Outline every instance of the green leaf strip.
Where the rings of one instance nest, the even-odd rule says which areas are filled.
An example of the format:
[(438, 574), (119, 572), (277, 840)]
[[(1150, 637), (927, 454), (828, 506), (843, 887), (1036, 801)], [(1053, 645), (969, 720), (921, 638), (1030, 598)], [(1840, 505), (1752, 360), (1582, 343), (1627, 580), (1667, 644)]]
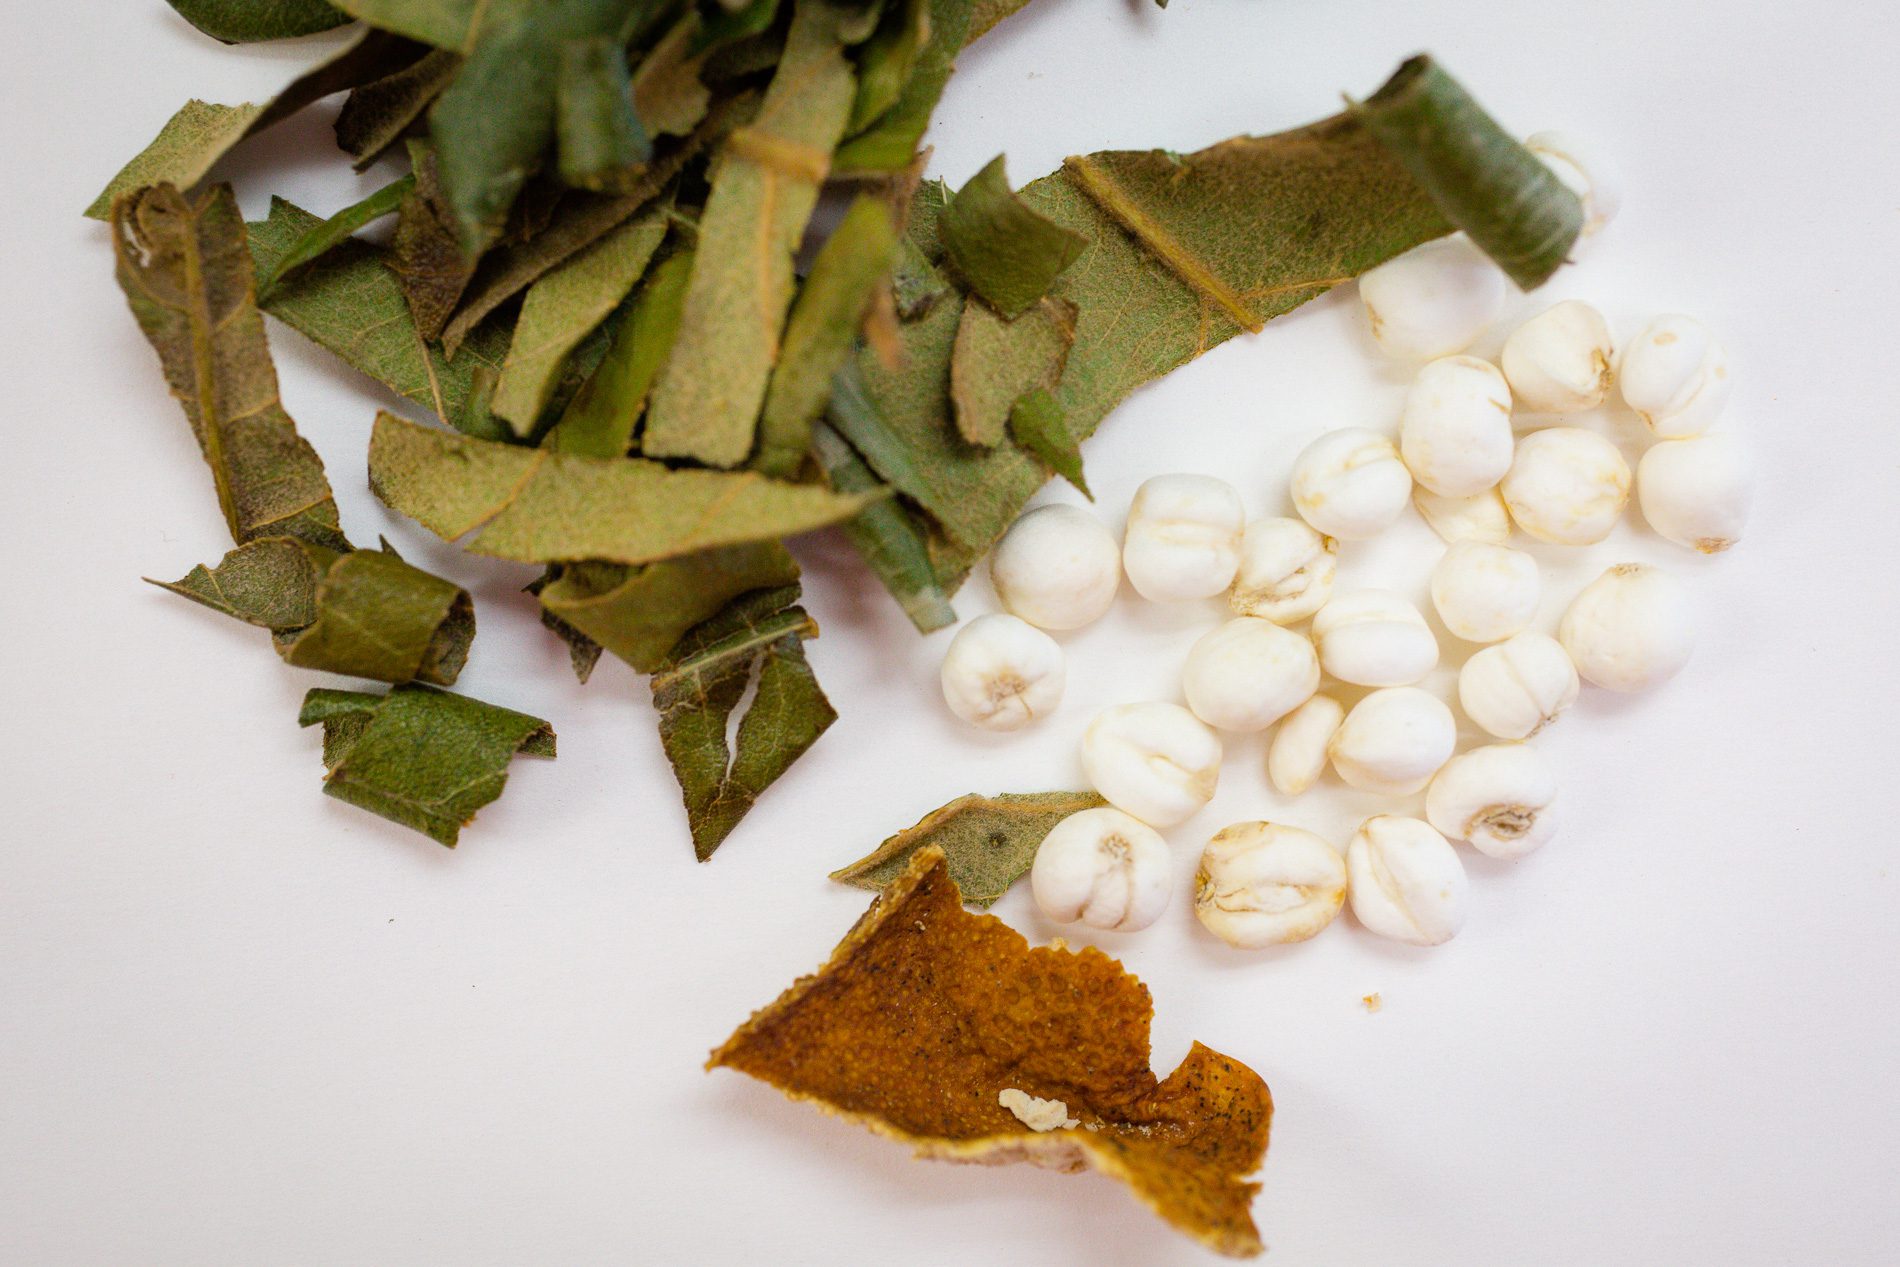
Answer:
[(1108, 803), (1098, 795), (1085, 792), (1053, 792), (1045, 793), (1008, 793), (992, 798), (971, 794), (953, 800), (887, 840), (869, 855), (830, 874), (831, 880), (878, 892), (905, 872), (911, 858), (922, 849), (933, 847), (943, 850), (953, 880), (965, 904), (986, 910), (1030, 869), (1039, 846), (1054, 827), (1072, 814)]
[(1085, 250), (1087, 237), (1042, 215), (1010, 189), (1002, 155), (998, 156), (960, 189), (941, 214), (939, 227), (948, 256), (964, 279), (1004, 317), (1015, 318), (1048, 292), (1055, 279)]
[(268, 272), (260, 275), (257, 285), (259, 296), (266, 297), (286, 275), (317, 259), (371, 223), (396, 212), (415, 185), (415, 178), (413, 174), (397, 179), (358, 202), (342, 209), (303, 234), (276, 261)]

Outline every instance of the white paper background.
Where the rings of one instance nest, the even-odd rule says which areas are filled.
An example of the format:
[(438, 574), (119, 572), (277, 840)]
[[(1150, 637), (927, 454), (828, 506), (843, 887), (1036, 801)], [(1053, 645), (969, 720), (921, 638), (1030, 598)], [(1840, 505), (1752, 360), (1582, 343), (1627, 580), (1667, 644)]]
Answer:
[[(151, 0), (4, 6), (4, 393), (5, 675), (0, 697), (0, 1261), (24, 1264), (942, 1263), (1149, 1264), (1206, 1261), (1106, 1179), (910, 1163), (900, 1148), (700, 1062), (737, 1022), (821, 958), (866, 902), (823, 875), (956, 793), (1078, 785), (1074, 738), (1097, 706), (1175, 693), (1181, 652), (1218, 613), (1123, 604), (1101, 625), (1070, 637), (1071, 698), (1044, 728), (1008, 741), (972, 736), (941, 713), (933, 676), (947, 633), (920, 641), (834, 538), (805, 542), (811, 604), (826, 630), (811, 657), (844, 718), (706, 867), (693, 862), (640, 680), (610, 661), (583, 690), (517, 590), (533, 571), (470, 559), (381, 510), (363, 487), (363, 439), (381, 394), (281, 327), (272, 330), (289, 408), (326, 458), (352, 536), (388, 531), (407, 555), (475, 589), (483, 623), (463, 689), (554, 720), (561, 759), (516, 762), (508, 791), (451, 852), (321, 795), (317, 737), (293, 723), (312, 676), (281, 667), (258, 634), (144, 586), (227, 548), (201, 461), (112, 282), (106, 231), (76, 213), (183, 98), (256, 99), (336, 40), (225, 52)], [(1512, 128), (1568, 127), (1594, 134), (1627, 171), (1627, 209), (1587, 259), (1519, 312), (1569, 294), (1596, 300), (1624, 333), (1654, 311), (1695, 311), (1722, 332), (1739, 367), (1730, 424), (1750, 433), (1764, 471), (1752, 538), (1726, 558), (1695, 559), (1632, 527), (1586, 557), (1548, 550), (1546, 628), (1586, 578), (1619, 557), (1665, 561), (1692, 579), (1703, 639), (1687, 672), (1652, 697), (1587, 699), (1540, 742), (1562, 770), (1566, 827), (1557, 843), (1515, 867), (1468, 855), (1475, 895), (1467, 932), (1430, 953), (1379, 942), (1347, 918), (1309, 945), (1249, 957), (1203, 936), (1182, 899), (1145, 935), (1100, 940), (1153, 988), (1156, 1065), (1165, 1072), (1196, 1037), (1259, 1068), (1280, 1106), (1257, 1216), (1280, 1263), (1877, 1263), (1900, 1256), (1894, 1178), (1897, 931), (1894, 536), (1900, 453), (1892, 374), (1900, 199), (1891, 12), (1876, 4), (1359, 4), (1042, 0), (965, 56), (934, 128), (935, 171), (958, 183), (1003, 149), (1018, 183), (1091, 148), (1198, 145), (1305, 122), (1374, 87), (1403, 55), (1430, 48)], [(1176, 469), (1227, 475), (1257, 514), (1283, 512), (1287, 464), (1321, 430), (1392, 423), (1404, 376), (1373, 358), (1349, 290), (1214, 353), (1120, 408), (1086, 455), (1103, 512), (1116, 521), (1141, 478)], [(227, 164), (254, 215), (273, 189), (327, 213), (388, 177), (349, 178), (328, 148), (331, 104)], [(1205, 836), (1231, 820), (1278, 815), (1339, 838), (1376, 802), (1335, 788), (1283, 805), (1261, 778), (1262, 742), (1233, 741), (1218, 802), (1172, 836), (1183, 890)], [(1419, 524), (1346, 554), (1341, 581), (1423, 589), (1439, 547)], [(996, 911), (1035, 939), (1054, 935), (1019, 890)], [(993, 606), (981, 581), (960, 598), (965, 615)]]

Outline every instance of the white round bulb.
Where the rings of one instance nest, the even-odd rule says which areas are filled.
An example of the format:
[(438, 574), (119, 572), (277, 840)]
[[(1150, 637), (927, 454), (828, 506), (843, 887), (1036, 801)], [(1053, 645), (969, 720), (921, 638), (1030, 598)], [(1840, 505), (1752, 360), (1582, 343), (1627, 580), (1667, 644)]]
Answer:
[(1569, 427), (1555, 427), (1527, 434), (1518, 443), (1515, 459), (1500, 488), (1515, 523), (1532, 537), (1557, 545), (1587, 545), (1607, 538), (1628, 500), (1631, 482), (1629, 466), (1615, 446), (1595, 432)]
[(1706, 326), (1692, 317), (1676, 314), (1659, 317), (1624, 346), (1615, 371), (1624, 400), (1658, 438), (1671, 439), (1698, 435), (1708, 430), (1725, 405), (1731, 386), (1727, 353)]
[(1607, 322), (1596, 308), (1575, 300), (1559, 303), (1518, 327), (1505, 341), (1500, 361), (1518, 405), (1532, 412), (1567, 414), (1595, 408), (1606, 399), (1613, 376), (1614, 345)]
[(1434, 494), (1420, 486), (1414, 493), (1414, 503), (1421, 516), (1437, 535), (1448, 544), (1471, 540), (1502, 544), (1510, 538), (1512, 526), (1508, 509), (1498, 488), (1491, 488), (1467, 497), (1449, 498)]
[(1536, 750), (1520, 742), (1482, 746), (1453, 757), (1433, 780), (1426, 795), (1426, 817), (1434, 828), (1450, 839), (1464, 840), (1486, 855), (1507, 860), (1520, 858), (1536, 850), (1555, 834), (1559, 820), (1553, 806), (1557, 791), (1554, 773)]
[(1430, 241), (1362, 274), (1358, 285), (1373, 337), (1385, 354), (1401, 360), (1425, 361), (1463, 351), (1495, 322), (1506, 301), (1506, 279), (1497, 265), (1461, 235)]
[(1750, 465), (1742, 446), (1727, 432), (1685, 439), (1660, 441), (1648, 448), (1637, 467), (1637, 495), (1644, 517), (1656, 532), (1673, 542), (1709, 555), (1725, 551), (1740, 539), (1748, 517), (1752, 498)]
[(1243, 534), (1239, 564), (1229, 602), (1236, 615), (1260, 617), (1285, 626), (1311, 616), (1330, 597), (1336, 572), (1338, 543), (1297, 518), (1275, 517), (1249, 522)]
[(1269, 748), (1267, 770), (1274, 787), (1286, 796), (1298, 796), (1311, 787), (1322, 774), (1328, 759), (1329, 746), (1345, 715), (1344, 707), (1330, 695), (1316, 694), (1280, 722)]
[(1013, 731), (1055, 710), (1064, 694), (1065, 668), (1062, 650), (1051, 637), (1013, 615), (991, 614), (972, 619), (955, 635), (946, 651), (940, 674), (943, 695), (952, 712), (965, 721), (988, 730)]
[(1264, 619), (1243, 616), (1227, 621), (1198, 640), (1188, 653), (1183, 676), (1183, 691), (1192, 712), (1204, 722), (1219, 729), (1246, 732), (1263, 730), (1307, 700), (1318, 687), (1321, 672), (1312, 644), (1304, 637)]
[(1141, 484), (1132, 502), (1124, 536), (1123, 563), (1131, 583), (1143, 597), (1160, 602), (1206, 598), (1222, 593), (1232, 584), (1239, 561), (1245, 515), (1238, 493), (1226, 482), (1203, 475), (1175, 474), (1154, 477)]
[(1578, 672), (1568, 653), (1558, 641), (1541, 633), (1525, 632), (1473, 654), (1459, 671), (1459, 703), (1468, 717), (1486, 732), (1501, 739), (1524, 740), (1538, 733), (1576, 702), (1581, 689)]
[(1215, 835), (1204, 849), (1196, 879), (1195, 912), (1201, 923), (1224, 942), (1238, 948), (1253, 949), (1308, 940), (1331, 922), (1342, 907), (1349, 883), (1345, 864), (1339, 853), (1321, 837), (1298, 828), (1262, 821), (1233, 824)]
[(1364, 428), (1346, 428), (1323, 435), (1307, 447), (1295, 461), (1291, 482), (1291, 497), (1300, 516), (1318, 532), (1342, 540), (1365, 540), (1377, 535), (1399, 517), (1412, 491), (1412, 477), (1390, 439)]
[(1155, 827), (1164, 828), (1180, 823), (1207, 804), (1216, 790), (1223, 747), (1217, 733), (1184, 708), (1170, 703), (1149, 702), (1114, 706), (1100, 712), (1084, 733), (1081, 754), (1085, 773), (1094, 789), (1118, 808)]
[(1406, 797), (1423, 789), (1455, 750), (1456, 725), (1449, 708), (1434, 696), (1414, 686), (1380, 689), (1367, 695), (1349, 711), (1329, 745), (1329, 754), (1336, 771), (1346, 783), (1362, 790)]
[(1487, 644), (1505, 639), (1526, 630), (1536, 615), (1541, 595), (1540, 573), (1532, 555), (1504, 546), (1466, 540), (1449, 548), (1434, 569), (1430, 580), (1433, 605), (1448, 630), (1459, 639)]
[(1431, 824), (1412, 818), (1381, 814), (1365, 821), (1350, 842), (1346, 856), (1353, 913), (1368, 930), (1378, 935), (1417, 945), (1436, 945), (1452, 939), (1464, 924), (1469, 884), (1462, 864), (1450, 843)]
[(1408, 685), (1424, 678), (1438, 662), (1438, 644), (1418, 607), (1389, 590), (1364, 589), (1337, 595), (1315, 615), (1311, 629), (1323, 670), (1335, 678), (1352, 684), (1378, 687)]
[(1470, 496), (1496, 485), (1510, 467), (1515, 446), (1511, 420), (1512, 392), (1503, 374), (1488, 362), (1469, 356), (1451, 356), (1432, 361), (1421, 368), (1407, 393), (1402, 411), (1400, 446), (1404, 462), (1418, 485), (1440, 496)]
[(1537, 132), (1525, 140), (1525, 147), (1536, 156), (1569, 188), (1582, 199), (1584, 216), (1582, 232), (1585, 236), (1595, 235), (1616, 216), (1622, 203), (1623, 185), (1619, 171), (1595, 146), (1571, 134), (1552, 130)]
[(1172, 862), (1165, 842), (1152, 828), (1114, 807), (1100, 807), (1072, 813), (1054, 827), (1039, 846), (1031, 870), (1031, 893), (1040, 911), (1058, 923), (1079, 922), (1094, 928), (1134, 932), (1150, 926), (1166, 907), (1172, 890)]
[(999, 540), (990, 559), (991, 577), (999, 599), (1009, 612), (1038, 627), (1051, 630), (1068, 630), (1083, 627), (1106, 613), (1114, 599), (1121, 580), (1121, 553), (1110, 531), (1096, 516), (1077, 507), (1057, 504), (1042, 507), (1021, 516)]
[(1694, 645), (1693, 614), (1682, 585), (1660, 568), (1627, 562), (1609, 568), (1579, 594), (1561, 620), (1558, 637), (1583, 679), (1599, 687), (1626, 692), (1645, 690), (1671, 678), (1688, 662)]

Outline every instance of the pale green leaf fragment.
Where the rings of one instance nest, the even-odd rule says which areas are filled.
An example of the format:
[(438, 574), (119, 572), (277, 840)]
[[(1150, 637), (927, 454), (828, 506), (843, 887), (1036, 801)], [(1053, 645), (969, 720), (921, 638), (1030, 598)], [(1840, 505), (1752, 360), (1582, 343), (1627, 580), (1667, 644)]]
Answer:
[(244, 223), (229, 185), (215, 186), (193, 203), (168, 184), (124, 196), (114, 205), (113, 234), (119, 284), (145, 336), (158, 354), (170, 389), (185, 413), (212, 475), (218, 503), (233, 537), (240, 544), (268, 536), (290, 536), (334, 548), (347, 548), (322, 462), (283, 409), (261, 317), (256, 305)]
[(354, 169), (361, 172), (402, 139), (417, 124), (460, 67), (462, 59), (454, 53), (434, 48), (413, 64), (352, 90), (333, 123), (339, 147), (355, 157)]
[(712, 97), (701, 77), (708, 51), (693, 52), (700, 21), (697, 9), (688, 9), (665, 33), (632, 72), (631, 88), (634, 110), (647, 132), (653, 135), (687, 135), (705, 116)]
[(819, 252), (791, 310), (777, 367), (773, 371), (760, 422), (755, 468), (778, 479), (796, 476), (809, 448), (812, 422), (822, 414), (831, 394), (833, 378), (856, 342), (862, 319), (876, 289), (891, 273), (898, 236), (888, 204), (880, 197), (866, 193), (855, 200)]
[(624, 224), (535, 283), (527, 293), (491, 407), (494, 413), (512, 423), (517, 435), (528, 435), (546, 408), (559, 375), (574, 347), (615, 310), (637, 281), (668, 231), (664, 207)]
[(177, 583), (152, 583), (245, 622), (271, 629), (278, 654), (294, 666), (397, 683), (417, 680), (451, 686), (464, 664), (476, 629), (472, 599), (462, 588), (414, 567), (388, 549), (340, 552), (286, 537), (260, 539), (230, 552), (214, 568), (197, 567)]
[(635, 109), (624, 41), (601, 36), (566, 41), (561, 47), (556, 95), (557, 149), (561, 180), (572, 187), (621, 193), (632, 185), (652, 152), (650, 139)]
[(1009, 436), (1018, 445), (1050, 470), (1063, 478), (1092, 502), (1093, 496), (1085, 481), (1078, 439), (1069, 429), (1059, 407), (1049, 389), (1038, 387), (1023, 395), (1012, 407), (1008, 421)]
[(858, 84), (846, 135), (855, 135), (879, 119), (899, 101), (930, 38), (930, 0), (890, 0), (876, 29), (858, 53)]
[[(453, 361), (422, 337), (384, 249), (352, 237), (282, 281), (262, 302), (266, 311), (371, 378), (456, 427), (478, 424), (479, 385), (493, 382), (507, 349), (508, 331), (485, 327), (474, 332)], [(269, 273), (292, 245), (320, 223), (319, 218), (281, 199), (273, 199), (268, 219), (249, 225), (251, 248), (259, 272)]]
[(1010, 321), (981, 301), (966, 302), (952, 354), (950, 388), (959, 433), (971, 444), (992, 447), (1003, 441), (1015, 403), (1033, 389), (1052, 389), (1059, 380), (1075, 337), (1077, 310), (1072, 302), (1048, 296)]
[(650, 457), (689, 458), (709, 466), (733, 467), (746, 461), (754, 448), (756, 422), (779, 351), (782, 328), (792, 292), (792, 256), (804, 231), (849, 112), (855, 80), (844, 48), (855, 10), (826, 0), (798, 0), (785, 51), (754, 121), (726, 139), (714, 169), (679, 336), (654, 393), (641, 446)]
[(575, 396), (542, 443), (544, 447), (571, 454), (606, 458), (626, 456), (649, 390), (669, 354), (677, 332), (691, 268), (691, 251), (671, 256), (656, 267), (616, 323), (606, 357)]
[(499, 797), (507, 781), (507, 766), (516, 755), (555, 756), (555, 735), (550, 725), (539, 718), (413, 683), (395, 687), (385, 695), (315, 688), (306, 695), (299, 717), (300, 726), (323, 725), (326, 793), (454, 847), (461, 831), (482, 808)]
[(1501, 127), (1431, 57), (1417, 56), (1406, 61), (1385, 85), (1353, 111), (1357, 118), (1392, 151), (1455, 226), (1461, 229), (1525, 291), (1538, 287), (1563, 264), (1583, 225), (1582, 202), (1549, 168)]
[[(872, 502), (842, 526), (847, 537), (920, 632), (927, 633), (954, 624), (957, 618), (936, 576), (928, 550), (928, 537), (911, 513), (897, 498), (886, 496)], [(840, 492), (869, 494), (884, 491), (884, 486), (848, 443), (827, 423), (820, 421), (813, 428), (813, 451), (832, 488)]]
[(941, 213), (939, 228), (947, 255), (963, 278), (1005, 317), (1014, 318), (1047, 293), (1056, 278), (1080, 255), (1089, 240), (1084, 235), (1039, 213), (1034, 206), (1011, 191), (1002, 156), (998, 156), (958, 191)]
[(384, 502), (449, 541), (480, 528), (467, 547), (471, 552), (526, 562), (605, 561), (634, 564), (688, 554), (711, 547), (782, 538), (844, 520), (858, 512), (869, 499), (768, 479), (756, 473), (676, 469), (640, 459), (587, 457), (474, 440), (383, 413), (377, 419), (369, 450), (370, 487)]
[(143, 187), (165, 183), (187, 190), (201, 181), (218, 159), (247, 134), (253, 121), (263, 112), (262, 104), (222, 105), (194, 99), (187, 102), (163, 126), (157, 136), (116, 175), (87, 208), (84, 215), (94, 219), (109, 219), (115, 198)]
[(324, 0), (168, 0), (172, 8), (189, 23), (208, 36), (228, 44), (295, 38), (332, 29), (349, 21), (349, 17)]
[(869, 855), (831, 874), (832, 880), (878, 892), (903, 874), (917, 851), (935, 846), (943, 851), (952, 877), (966, 905), (986, 910), (1031, 868), (1039, 845), (1055, 826), (1072, 814), (1107, 804), (1101, 796), (1085, 792), (1053, 792), (1045, 793), (1006, 793), (993, 798), (967, 794), (928, 814), (915, 825), (887, 839)]
[[(697, 858), (706, 861), (756, 803), (758, 797), (800, 757), (837, 718), (804, 655), (803, 642), (817, 635), (817, 626), (796, 602), (798, 589), (792, 586), (744, 595), (685, 636), (650, 681), (662, 743), (680, 785)], [(751, 684), (755, 695), (738, 724), (735, 744), (728, 745), (729, 720)]]
[(713, 549), (632, 568), (617, 564), (583, 563), (567, 565), (538, 592), (543, 609), (641, 672), (653, 672), (664, 663), (670, 651), (691, 628), (719, 613), (729, 601), (752, 590), (783, 587), (798, 581), (799, 567), (780, 543), (772, 541)]
[(415, 185), (414, 174), (399, 178), (360, 201), (342, 209), (303, 234), (275, 262), (269, 272), (260, 275), (257, 285), (260, 297), (267, 297), (284, 276), (318, 258), (371, 223), (396, 212)]

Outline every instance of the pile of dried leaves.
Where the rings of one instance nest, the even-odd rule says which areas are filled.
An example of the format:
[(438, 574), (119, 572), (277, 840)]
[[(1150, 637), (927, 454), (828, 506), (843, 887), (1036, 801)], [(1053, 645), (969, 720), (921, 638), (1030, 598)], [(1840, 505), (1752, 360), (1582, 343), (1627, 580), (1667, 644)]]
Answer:
[[(321, 463), (279, 404), (260, 309), (389, 387), (433, 421), (378, 416), (368, 445), (371, 486), (385, 503), (474, 553), (546, 565), (533, 593), (584, 680), (604, 650), (646, 673), (702, 860), (835, 718), (802, 649), (814, 635), (786, 538), (838, 524), (919, 630), (948, 625), (959, 583), (1052, 472), (1085, 488), (1079, 445), (1131, 390), (1418, 243), (1461, 228), (1528, 287), (1561, 263), (1581, 220), (1577, 201), (1428, 59), (1413, 59), (1367, 101), (1305, 128), (1182, 154), (1162, 150), (1090, 153), (1015, 191), (999, 158), (957, 192), (921, 179), (920, 139), (959, 51), (1027, 0), (171, 0), (201, 30), (229, 41), (291, 37), (356, 21), (360, 35), (263, 105), (186, 104), (99, 197), (90, 214), (112, 220), (121, 282), (200, 443), (237, 548), (167, 588), (268, 630), (286, 662), (393, 684), (387, 697), (312, 691), (303, 720), (324, 722), (329, 791), (447, 842), (495, 794), (515, 752), (553, 754), (545, 723), (448, 693), (476, 631), (467, 591), (344, 537)], [(408, 174), (326, 220), (278, 199), (263, 222), (244, 225), (228, 188), (189, 193), (233, 146), (317, 100), (345, 91), (336, 140), (360, 168), (393, 154)], [(826, 188), (853, 195), (801, 278), (793, 266)], [(354, 235), (393, 215), (387, 247)], [(729, 746), (728, 721), (755, 682), (757, 688)]]

